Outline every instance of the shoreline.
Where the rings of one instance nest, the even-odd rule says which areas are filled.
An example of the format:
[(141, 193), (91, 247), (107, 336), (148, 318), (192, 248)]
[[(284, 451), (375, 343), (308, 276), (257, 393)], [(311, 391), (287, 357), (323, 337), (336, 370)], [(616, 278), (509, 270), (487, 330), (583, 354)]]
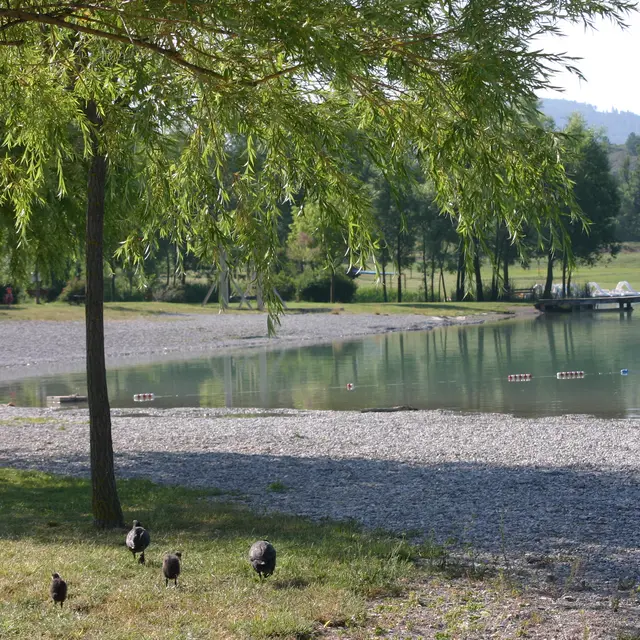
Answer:
[[(144, 478), (156, 483), (221, 490), (215, 500), (238, 502), (254, 511), (284, 513), (315, 519), (354, 520), (368, 529), (384, 529), (418, 542), (427, 538), (445, 546), (451, 557), (481, 574), (507, 576), (508, 584), (517, 584), (536, 611), (546, 612), (539, 634), (531, 627), (531, 638), (563, 637), (566, 630), (592, 629), (594, 638), (616, 638), (614, 628), (640, 628), (640, 601), (637, 594), (640, 560), (640, 441), (634, 421), (602, 419), (582, 414), (523, 419), (504, 414), (459, 413), (445, 410), (383, 413), (281, 409), (168, 408), (112, 409), (112, 430), (117, 478)], [(336, 340), (355, 340), (375, 333), (422, 330), (503, 320), (506, 316), (435, 317), (316, 314), (286, 316), (276, 341), (267, 339), (265, 317), (232, 315), (168, 320), (107, 322), (109, 364), (122, 357), (122, 364), (180, 358), (181, 351), (162, 342), (178, 335), (189, 358), (213, 351), (292, 347)], [(90, 477), (88, 409), (7, 407), (0, 405), (0, 467), (44, 471), (67, 476)], [(13, 364), (0, 364), (0, 383), (7, 371), (25, 371), (38, 376), (45, 367), (84, 367), (84, 323), (34, 323), (27, 332), (23, 322), (10, 327), (16, 343), (9, 349)]]
[[(283, 315), (275, 337), (268, 337), (266, 314), (185, 314), (165, 320), (153, 319), (105, 321), (105, 355), (107, 368), (176, 360), (194, 359), (215, 354), (261, 348), (275, 349), (292, 348), (336, 341), (356, 340), (371, 335), (403, 331), (423, 331), (450, 326), (471, 325), (532, 316), (531, 310), (519, 309), (511, 314), (485, 314), (447, 317), (412, 314), (384, 314), (296, 313)], [(0, 357), (0, 383), (33, 377), (82, 371), (85, 366), (85, 323), (78, 321), (7, 321), (0, 322), (3, 338), (2, 353)]]
[[(454, 539), (453, 549), (470, 548), (482, 564), (506, 563), (531, 574), (531, 557), (544, 558), (540, 569), (552, 567), (563, 580), (579, 565), (579, 579), (589, 586), (588, 594), (616, 593), (618, 580), (628, 577), (640, 563), (640, 529), (636, 526), (640, 510), (640, 443), (635, 425), (626, 420), (605, 420), (582, 415), (525, 419), (501, 414), (463, 414), (447, 411), (416, 411), (392, 413), (366, 413), (351, 411), (272, 410), (213, 408), (154, 409), (112, 409), (112, 429), (117, 477), (145, 478), (157, 483), (222, 490), (221, 499), (240, 501), (255, 510), (275, 511), (318, 519), (355, 520), (369, 529), (381, 528), (419, 540), (433, 536), (440, 545)], [(44, 471), (64, 475), (89, 477), (88, 409), (25, 408), (0, 406), (0, 466)], [(269, 488), (274, 482), (283, 488), (276, 491)]]

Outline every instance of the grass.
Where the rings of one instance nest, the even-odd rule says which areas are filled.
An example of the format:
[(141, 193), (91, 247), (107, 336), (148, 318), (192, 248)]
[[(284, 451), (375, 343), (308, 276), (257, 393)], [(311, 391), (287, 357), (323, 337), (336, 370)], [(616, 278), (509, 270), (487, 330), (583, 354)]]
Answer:
[[(356, 314), (367, 313), (388, 314), (413, 313), (425, 315), (454, 316), (488, 313), (503, 313), (516, 305), (530, 306), (530, 303), (479, 303), (467, 302), (433, 303), (362, 303), (350, 304), (306, 303), (286, 302), (290, 313), (301, 313), (321, 310), (333, 313), (345, 313)], [(581, 266), (573, 274), (572, 281), (580, 287), (588, 282), (594, 281), (604, 288), (613, 288), (620, 281), (626, 280), (635, 288), (640, 290), (640, 243), (625, 243), (621, 252), (614, 260), (606, 257), (592, 267)], [(111, 320), (133, 319), (138, 317), (166, 319), (192, 313), (219, 313), (218, 305), (182, 304), (155, 302), (112, 302), (104, 305), (106, 319)], [(0, 305), (0, 319), (63, 321), (84, 321), (84, 306), (59, 302), (37, 305), (34, 301), (10, 307)], [(537, 283), (544, 283), (546, 276), (546, 260), (533, 260), (528, 270), (514, 264), (510, 269), (510, 280), (515, 289), (528, 288)], [(406, 281), (403, 286), (409, 291), (417, 291), (422, 285), (421, 275), (414, 269), (406, 271)], [(357, 281), (360, 287), (376, 287), (374, 276), (361, 275)], [(455, 288), (455, 274), (447, 273), (445, 277), (447, 294), (451, 295)], [(390, 300), (396, 296), (395, 288), (396, 278), (391, 276), (388, 281)], [(491, 270), (486, 264), (482, 270), (484, 285), (490, 284)], [(238, 310), (237, 304), (232, 304), (228, 312), (253, 313), (257, 311)], [(554, 282), (561, 282), (561, 271), (556, 267)]]
[[(34, 472), (0, 469), (0, 534), (3, 558), (0, 568), (0, 638), (99, 638), (110, 640), (139, 637), (154, 638), (305, 638), (329, 627), (357, 627), (366, 619), (367, 599), (397, 593), (401, 581), (416, 572), (412, 559), (417, 550), (401, 539), (363, 532), (353, 524), (318, 523), (282, 515), (255, 515), (243, 507), (221, 502), (216, 491), (197, 491), (174, 487), (161, 487), (144, 480), (123, 481), (119, 485), (121, 500), (127, 506), (126, 521), (138, 518), (152, 534), (145, 567), (135, 563), (124, 545), (125, 531), (97, 531), (91, 526), (89, 482)], [(267, 537), (279, 551), (275, 575), (261, 583), (246, 559), (251, 542)], [(184, 567), (177, 587), (166, 588), (160, 570), (164, 552), (181, 550)], [(54, 608), (47, 595), (51, 575), (55, 570), (68, 582), (69, 596), (62, 610)]]
[[(621, 640), (640, 638), (621, 610), (584, 610), (579, 634), (569, 612), (565, 621), (562, 607), (553, 607), (547, 590), (531, 591), (503, 572), (474, 571), (475, 563), (452, 557), (448, 544), (440, 547), (432, 542), (412, 546), (402, 537), (364, 531), (353, 523), (315, 522), (282, 514), (258, 515), (237, 504), (225, 502), (223, 492), (159, 486), (145, 480), (120, 481), (118, 488), (128, 522), (139, 518), (152, 534), (144, 566), (134, 561), (124, 544), (125, 531), (97, 531), (91, 525), (89, 481), (0, 468), (0, 537), (2, 552), (0, 573), (0, 638), (13, 640), (94, 638), (103, 640), (236, 638), (296, 640), (318, 638), (427, 637), (445, 639), (496, 637), (496, 629), (510, 630), (504, 637), (550, 637), (566, 623), (572, 637), (588, 637), (593, 623), (595, 638), (604, 628)], [(267, 537), (278, 549), (278, 563), (274, 575), (261, 582), (248, 563), (247, 554), (252, 541)], [(177, 586), (166, 587), (161, 571), (162, 556), (169, 551), (182, 551), (182, 571)], [(55, 607), (48, 596), (51, 572), (57, 571), (68, 582), (69, 596), (63, 608)]]
[[(161, 302), (115, 302), (104, 304), (104, 312), (106, 320), (123, 320), (141, 317), (148, 319), (166, 319), (192, 313), (218, 313), (218, 307), (212, 304), (207, 307), (197, 304), (176, 304)], [(56, 321), (84, 321), (84, 306), (69, 304), (65, 302), (56, 302), (38, 305), (33, 301), (7, 307), (0, 304), (0, 321), (4, 319), (23, 320)]]
[[(579, 266), (572, 275), (572, 282), (581, 287), (588, 282), (596, 281), (602, 288), (614, 288), (618, 282), (626, 280), (635, 288), (640, 290), (640, 243), (625, 243), (621, 251), (614, 260), (605, 256), (594, 266)], [(515, 289), (529, 288), (537, 283), (544, 284), (546, 277), (547, 259), (532, 260), (528, 269), (518, 265), (512, 265), (509, 270), (509, 279)], [(417, 291), (422, 285), (422, 277), (416, 269), (406, 270), (406, 281), (402, 284), (410, 291)], [(446, 290), (448, 295), (455, 291), (456, 273), (448, 273), (444, 275)], [(485, 261), (482, 271), (483, 282), (485, 286), (489, 286), (491, 282), (491, 269)], [(358, 286), (375, 286), (375, 277), (363, 275), (358, 278)], [(389, 290), (389, 295), (392, 299), (396, 294), (395, 289), (397, 277), (388, 278), (387, 284), (393, 285), (393, 290)], [(560, 267), (557, 263), (554, 269), (554, 282), (560, 283), (562, 276)]]
[[(348, 304), (304, 303), (288, 302), (288, 314), (319, 312), (330, 312), (336, 314), (415, 314), (431, 316), (455, 316), (488, 313), (506, 313), (516, 305), (512, 303), (491, 302), (483, 303), (464, 302), (442, 303), (360, 303)], [(204, 308), (200, 305), (153, 302), (124, 302), (122, 303), (104, 303), (105, 319), (114, 321), (140, 318), (164, 320), (176, 319), (190, 313), (201, 313), (218, 314), (218, 307), (213, 305)], [(0, 305), (0, 320), (41, 321), (84, 321), (84, 307), (60, 302), (37, 305), (32, 302), (8, 307)], [(261, 313), (256, 311), (238, 310), (233, 304), (227, 313)], [(526, 303), (517, 303), (526, 306), (531, 305)]]

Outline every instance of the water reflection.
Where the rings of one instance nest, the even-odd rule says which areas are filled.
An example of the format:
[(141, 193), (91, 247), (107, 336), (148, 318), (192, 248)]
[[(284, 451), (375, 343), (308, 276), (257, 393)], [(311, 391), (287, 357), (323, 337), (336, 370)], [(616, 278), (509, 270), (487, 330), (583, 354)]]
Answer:
[[(420, 332), (385, 334), (360, 340), (284, 350), (260, 350), (203, 359), (116, 369), (108, 372), (111, 401), (113, 407), (143, 406), (132, 401), (135, 393), (153, 392), (156, 398), (151, 406), (170, 407), (188, 406), (335, 409), (339, 410), (410, 405), (420, 408), (540, 415), (586, 413), (603, 416), (637, 416), (640, 405), (634, 365), (640, 357), (640, 334), (637, 320), (627, 313), (598, 313), (538, 317), (530, 320)], [(13, 393), (19, 405), (44, 406), (47, 396), (86, 392), (84, 375), (76, 374), (52, 378), (30, 379), (0, 386), (0, 402), (10, 400)], [(557, 380), (556, 371), (585, 370), (585, 379)], [(507, 382), (508, 374), (529, 373), (534, 376), (531, 382)], [(630, 369), (628, 377), (619, 375), (622, 368)]]

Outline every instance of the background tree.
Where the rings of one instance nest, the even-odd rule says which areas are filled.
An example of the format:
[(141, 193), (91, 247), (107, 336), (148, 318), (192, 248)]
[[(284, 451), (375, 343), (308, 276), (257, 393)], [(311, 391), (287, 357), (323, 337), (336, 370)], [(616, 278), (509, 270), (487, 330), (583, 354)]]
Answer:
[(611, 172), (606, 148), (601, 136), (592, 129), (587, 128), (583, 117), (576, 114), (571, 117), (564, 130), (565, 140), (563, 159), (568, 174), (574, 183), (574, 195), (577, 203), (585, 215), (586, 221), (567, 221), (567, 228), (571, 245), (571, 256), (565, 251), (549, 251), (548, 256), (547, 280), (545, 284), (545, 295), (550, 295), (553, 276), (553, 265), (555, 260), (560, 258), (562, 265), (562, 287), (565, 294), (571, 287), (571, 262), (573, 258), (585, 264), (593, 265), (607, 253), (614, 256), (617, 250), (615, 221), (620, 209), (620, 200), (617, 184)]
[(329, 302), (334, 303), (334, 296), (335, 276), (345, 260), (347, 252), (347, 230), (345, 224), (335, 223), (340, 217), (339, 204), (331, 202), (327, 205), (334, 210), (327, 212), (327, 206), (319, 203), (306, 201), (302, 207), (294, 209), (292, 222), (288, 243), (289, 256), (300, 261), (318, 264), (330, 273), (330, 283)]
[(417, 220), (418, 202), (414, 192), (414, 187), (400, 182), (394, 187), (383, 173), (378, 172), (373, 181), (373, 209), (379, 231), (379, 246), (382, 250), (379, 254), (381, 260), (385, 262), (389, 261), (394, 265), (397, 278), (397, 302), (402, 302), (403, 287), (402, 282), (403, 269), (411, 265), (414, 260), (413, 251), (415, 247), (416, 237), (413, 231)]

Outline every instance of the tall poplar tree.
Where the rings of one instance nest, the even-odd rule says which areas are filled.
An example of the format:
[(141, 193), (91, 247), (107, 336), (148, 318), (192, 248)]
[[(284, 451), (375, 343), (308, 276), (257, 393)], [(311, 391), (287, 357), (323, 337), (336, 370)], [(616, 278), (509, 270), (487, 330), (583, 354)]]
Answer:
[[(352, 152), (367, 154), (383, 167), (397, 169), (408, 150), (418, 155), (435, 188), (439, 207), (460, 217), (459, 232), (470, 239), (483, 220), (499, 215), (516, 243), (524, 219), (537, 228), (559, 218), (571, 194), (556, 152), (556, 139), (523, 116), (521, 104), (533, 103), (535, 92), (550, 83), (550, 66), (571, 65), (571, 61), (530, 49), (532, 36), (558, 29), (563, 20), (589, 22), (599, 15), (621, 22), (633, 3), (622, 0), (398, 0), (173, 0), (80, 2), (72, 0), (7, 0), (0, 8), (0, 123), (5, 132), (0, 160), (0, 206), (8, 206), (25, 241), (43, 189), (44, 167), (51, 164), (57, 169), (60, 195), (66, 192), (65, 162), (76, 155), (86, 161), (87, 361), (94, 519), (100, 527), (123, 524), (115, 483), (109, 406), (104, 371), (102, 303), (102, 240), (109, 173), (132, 174), (144, 204), (134, 230), (122, 248), (122, 255), (140, 263), (161, 236), (211, 261), (224, 253), (253, 263), (267, 285), (277, 254), (279, 205), (301, 192), (320, 203), (339, 198), (353, 256), (370, 250), (368, 206), (349, 171)], [(233, 133), (246, 137), (246, 151), (243, 169), (226, 181), (227, 143)], [(83, 143), (80, 153), (70, 139), (80, 133)], [(553, 187), (558, 202), (543, 193)], [(176, 133), (183, 135), (183, 144), (175, 148)]]

